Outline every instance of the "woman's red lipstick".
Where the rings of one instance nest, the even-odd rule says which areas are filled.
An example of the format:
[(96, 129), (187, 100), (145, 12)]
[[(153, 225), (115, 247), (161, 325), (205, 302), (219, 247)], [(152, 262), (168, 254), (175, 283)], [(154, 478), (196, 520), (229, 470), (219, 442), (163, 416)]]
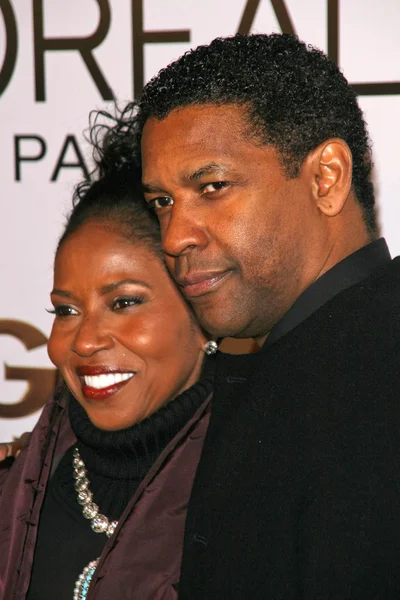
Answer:
[(94, 366), (81, 366), (77, 371), (81, 381), (81, 387), (83, 395), (88, 399), (93, 400), (104, 400), (120, 391), (135, 375), (135, 371), (129, 371), (116, 367)]

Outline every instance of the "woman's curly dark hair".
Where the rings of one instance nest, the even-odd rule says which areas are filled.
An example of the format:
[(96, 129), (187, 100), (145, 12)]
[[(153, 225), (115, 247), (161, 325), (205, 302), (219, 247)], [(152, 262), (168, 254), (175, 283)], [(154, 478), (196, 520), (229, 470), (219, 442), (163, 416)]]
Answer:
[(114, 114), (104, 111), (93, 111), (90, 116), (89, 132), (87, 138), (91, 146), (94, 167), (89, 177), (77, 185), (73, 196), (73, 208), (67, 219), (64, 231), (59, 241), (57, 250), (68, 237), (88, 221), (99, 221), (115, 229), (122, 235), (134, 243), (143, 243), (161, 257), (161, 245), (158, 219), (150, 212), (144, 199), (141, 183), (141, 169), (138, 163), (136, 121), (135, 117), (136, 105), (132, 103), (121, 111), (115, 106)]
[(140, 146), (138, 146), (138, 123), (136, 116), (138, 108), (136, 102), (131, 102), (121, 108), (115, 103), (112, 113), (105, 110), (92, 110), (89, 116), (89, 126), (84, 135), (91, 149), (92, 162), (94, 166), (88, 178), (77, 184), (73, 197), (74, 207), (84, 197), (87, 191), (97, 180), (114, 175), (124, 170), (132, 170), (138, 177), (140, 173)]
[(369, 138), (362, 112), (358, 105), (356, 96), (338, 67), (319, 50), (302, 42), (295, 36), (284, 34), (238, 35), (227, 38), (218, 38), (209, 44), (190, 51), (164, 69), (146, 85), (139, 101), (139, 111), (135, 118), (135, 132), (139, 138), (134, 146), (139, 147), (141, 132), (148, 117), (164, 118), (176, 108), (194, 104), (241, 104), (247, 107), (251, 132), (263, 143), (273, 145), (279, 153), (287, 177), (296, 178), (307, 154), (328, 138), (337, 137), (345, 141), (353, 154), (353, 185), (358, 201), (363, 209), (365, 222), (370, 233), (375, 234), (374, 190), (370, 179), (372, 164)]

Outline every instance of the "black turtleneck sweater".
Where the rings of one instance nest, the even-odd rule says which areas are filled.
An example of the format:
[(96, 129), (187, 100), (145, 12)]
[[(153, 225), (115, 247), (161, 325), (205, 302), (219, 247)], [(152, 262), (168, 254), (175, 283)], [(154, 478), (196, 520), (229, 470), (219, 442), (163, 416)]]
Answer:
[[(208, 362), (207, 371), (199, 382), (145, 420), (127, 429), (118, 431), (103, 431), (96, 428), (78, 402), (71, 395), (69, 403), (69, 415), (72, 428), (78, 440), (77, 446), (87, 469), (93, 500), (109, 521), (118, 520), (143, 479), (161, 452), (194, 414), (212, 391), (213, 369), (210, 358)], [(70, 447), (64, 455), (48, 485), (40, 519), (37, 543), (35, 553), (31, 580), (27, 600), (53, 600), (54, 596), (59, 600), (71, 600), (75, 582), (87, 564), (100, 556), (108, 538), (105, 534), (97, 534), (91, 529), (90, 521), (83, 517), (74, 486), (72, 459), (74, 447)]]

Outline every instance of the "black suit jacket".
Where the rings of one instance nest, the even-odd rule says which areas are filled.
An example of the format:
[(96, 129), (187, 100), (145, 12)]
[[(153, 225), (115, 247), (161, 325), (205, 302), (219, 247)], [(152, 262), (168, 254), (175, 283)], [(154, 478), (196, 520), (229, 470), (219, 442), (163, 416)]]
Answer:
[(252, 599), (285, 600), (337, 600), (400, 599), (400, 259), (395, 259), (369, 277), (337, 294), (288, 333), (256, 354), (245, 356), (222, 356), (218, 358), (216, 384), (211, 419), (193, 490), (187, 519), (180, 590), (180, 600)]

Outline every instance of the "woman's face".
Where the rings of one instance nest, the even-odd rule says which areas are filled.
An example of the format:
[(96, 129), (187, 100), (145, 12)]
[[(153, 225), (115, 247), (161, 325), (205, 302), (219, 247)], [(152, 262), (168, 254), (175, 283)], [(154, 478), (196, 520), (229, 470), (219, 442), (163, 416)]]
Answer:
[(51, 300), (55, 310), (55, 318), (48, 345), (49, 358), (59, 369), (72, 393), (85, 410), (94, 425), (105, 430), (116, 430), (126, 428), (144, 419), (197, 381), (204, 356), (202, 349), (206, 340), (193, 318), (185, 302), (171, 280), (160, 258), (141, 242), (130, 242), (114, 229), (95, 220), (83, 225), (63, 242), (56, 256), (54, 271), (54, 288), (51, 294)]

